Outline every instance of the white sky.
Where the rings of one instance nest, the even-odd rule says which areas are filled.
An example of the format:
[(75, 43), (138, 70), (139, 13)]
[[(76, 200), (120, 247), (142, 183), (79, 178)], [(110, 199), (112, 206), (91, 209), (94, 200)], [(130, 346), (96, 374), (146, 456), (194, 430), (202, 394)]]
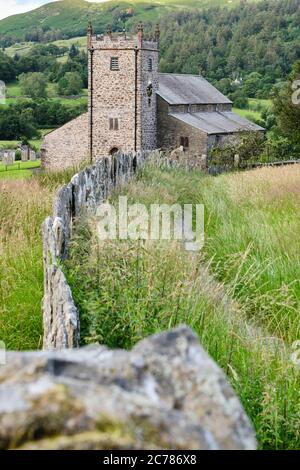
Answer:
[[(52, 1), (58, 1), (56, 0), (0, 0), (0, 20), (8, 16), (29, 11), (42, 5), (48, 3)], [(101, 3), (109, 0), (85, 0), (95, 3)]]

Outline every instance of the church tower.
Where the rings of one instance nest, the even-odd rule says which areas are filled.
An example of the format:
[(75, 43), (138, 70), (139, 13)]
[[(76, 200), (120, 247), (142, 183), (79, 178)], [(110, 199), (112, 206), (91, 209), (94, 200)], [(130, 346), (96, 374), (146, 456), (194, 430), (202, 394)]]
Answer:
[(156, 28), (154, 38), (150, 40), (144, 38), (143, 24), (139, 24), (137, 35), (128, 38), (126, 33), (113, 33), (109, 28), (105, 35), (94, 35), (91, 24), (88, 31), (89, 77), (89, 152), (92, 160), (115, 152), (119, 150), (124, 152), (156, 149), (157, 128), (156, 95), (158, 88), (158, 65), (159, 27)]

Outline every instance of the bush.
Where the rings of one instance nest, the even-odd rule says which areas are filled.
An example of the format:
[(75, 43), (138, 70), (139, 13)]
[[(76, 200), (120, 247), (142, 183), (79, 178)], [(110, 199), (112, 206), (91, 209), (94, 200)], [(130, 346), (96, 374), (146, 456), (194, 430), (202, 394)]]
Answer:
[(19, 150), (17, 150), (15, 154), (15, 160), (17, 161), (21, 161), (21, 151)]
[(68, 96), (81, 94), (80, 93), (83, 87), (83, 82), (79, 73), (75, 72), (67, 72), (64, 76), (64, 77), (59, 80), (58, 85), (58, 93), (61, 95)]

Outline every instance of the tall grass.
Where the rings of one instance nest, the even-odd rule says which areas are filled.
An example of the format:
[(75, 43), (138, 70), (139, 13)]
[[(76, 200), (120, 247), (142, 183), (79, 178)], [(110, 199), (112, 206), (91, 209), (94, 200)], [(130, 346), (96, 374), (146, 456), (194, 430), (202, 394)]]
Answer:
[[(261, 448), (284, 449), (295, 449), (300, 447), (300, 381), (299, 372), (290, 360), (290, 344), (299, 334), (299, 317), (295, 314), (299, 306), (298, 266), (299, 256), (296, 235), (299, 221), (295, 219), (298, 209), (296, 202), (297, 190), (292, 182), (299, 182), (299, 170), (262, 170), (214, 178), (204, 177), (199, 173), (185, 173), (179, 170), (164, 171), (148, 167), (138, 180), (124, 187), (112, 197), (113, 203), (119, 194), (128, 196), (129, 202), (154, 203), (206, 203), (206, 245), (203, 253), (189, 254), (177, 242), (121, 241), (99, 242), (96, 233), (96, 221), (83, 219), (78, 223), (71, 250), (65, 269), (81, 314), (82, 344), (98, 341), (113, 347), (129, 348), (146, 335), (183, 323), (190, 325), (197, 333), (201, 342), (223, 369), (240, 397), (255, 426)], [(283, 227), (290, 229), (280, 237)]]
[(0, 179), (0, 340), (6, 344), (7, 349), (14, 350), (22, 350), (35, 349), (41, 347), (42, 331), (42, 324), (41, 305), (43, 293), (43, 270), (41, 224), (46, 217), (51, 214), (53, 198), (59, 186), (69, 181), (75, 170), (71, 169), (63, 172), (36, 175), (29, 178), (16, 180), (12, 179)]
[(51, 196), (46, 188), (41, 188), (39, 184), (31, 178), (24, 180), (0, 180), (0, 337), (8, 349), (27, 349), (38, 348), (41, 344), (42, 329), (41, 312), (41, 303), (43, 292), (43, 277), (41, 231), (41, 223), (51, 209)]

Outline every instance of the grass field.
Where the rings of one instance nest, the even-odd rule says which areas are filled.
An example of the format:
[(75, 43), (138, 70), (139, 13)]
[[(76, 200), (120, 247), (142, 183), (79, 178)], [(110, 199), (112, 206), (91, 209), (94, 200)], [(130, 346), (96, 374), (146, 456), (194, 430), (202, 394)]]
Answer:
[(253, 98), (249, 99), (249, 108), (245, 109), (233, 108), (233, 111), (240, 115), (241, 116), (246, 118), (250, 120), (257, 121), (262, 119), (262, 111), (271, 107), (272, 103), (271, 100), (267, 99), (256, 99)]
[[(17, 53), (18, 55), (22, 55), (26, 54), (31, 51), (31, 49), (35, 47), (37, 43), (29, 42), (19, 42), (5, 49), (6, 54), (12, 57)], [(76, 37), (69, 39), (63, 39), (51, 42), (51, 44), (57, 45), (59, 47), (66, 47), (70, 48), (73, 43), (81, 50), (86, 50), (87, 46), (87, 39), (85, 35), (80, 37)], [(58, 58), (59, 60), (67, 58), (65, 57)]]
[[(102, 3), (88, 3), (78, 0), (74, 0), (71, 2), (61, 2), (58, 4), (52, 2), (30, 12), (6, 18), (0, 21), (0, 36), (13, 36), (17, 39), (22, 40), (28, 31), (32, 31), (38, 25), (43, 25), (43, 27), (52, 30), (59, 30), (68, 36), (81, 37), (85, 35), (87, 26), (89, 20), (93, 18), (93, 23), (98, 33), (105, 32), (107, 25), (114, 23), (114, 11), (120, 4), (114, 0)], [(227, 6), (231, 7), (238, 4), (240, 0), (156, 0), (149, 2), (149, 0), (131, 0), (123, 5), (125, 8), (133, 7), (134, 11), (134, 17), (130, 18), (127, 23), (128, 30), (138, 22), (158, 21), (161, 16), (181, 9), (188, 9), (201, 8), (209, 6)], [(9, 54), (20, 53), (24, 53), (30, 47), (30, 43), (21, 43), (18, 47), (8, 48)], [(62, 41), (58, 41), (63, 45)]]
[[(69, 181), (76, 170), (71, 169), (60, 173), (31, 175), (27, 169), (13, 172), (20, 177), (17, 181), (13, 178), (1, 178), (0, 172), (0, 340), (4, 342), (8, 350), (27, 350), (40, 348), (42, 344), (42, 326), (41, 305), (43, 293), (43, 271), (41, 225), (43, 221), (51, 212), (53, 198), (58, 187)], [(20, 176), (24, 173), (29, 176), (25, 179)]]
[(0, 179), (26, 179), (31, 177), (35, 169), (39, 168), (41, 164), (40, 159), (35, 161), (21, 162), (16, 162), (12, 165), (7, 166), (0, 162)]
[[(48, 83), (47, 88), (47, 94), (49, 99), (56, 102), (57, 100), (61, 104), (73, 106), (76, 105), (87, 104), (88, 89), (83, 89), (81, 95), (74, 97), (63, 97), (57, 94), (57, 85), (53, 83)], [(19, 98), (24, 98), (22, 91), (19, 85), (18, 81), (7, 84), (6, 91), (6, 100), (5, 104), (0, 105), (1, 106), (7, 106), (17, 102)]]
[(195, 254), (183, 250), (179, 242), (122, 242), (118, 241), (100, 242), (96, 236), (95, 221), (82, 218), (74, 236), (70, 258), (65, 267), (81, 315), (82, 343), (101, 342), (113, 347), (130, 347), (143, 337), (158, 331), (183, 323), (189, 324), (197, 333), (201, 342), (223, 369), (240, 397), (256, 428), (260, 447), (268, 449), (295, 449), (300, 447), (300, 373), (290, 359), (291, 346), (300, 334), (299, 308), (300, 304), (300, 191), (300, 166), (281, 168), (267, 168), (241, 173), (223, 175), (215, 178), (176, 170), (160, 170), (150, 167), (143, 172), (137, 181), (127, 185), (113, 196), (112, 202), (116, 202), (119, 194), (128, 196), (129, 202), (152, 203), (205, 203), (206, 243), (203, 251)]

